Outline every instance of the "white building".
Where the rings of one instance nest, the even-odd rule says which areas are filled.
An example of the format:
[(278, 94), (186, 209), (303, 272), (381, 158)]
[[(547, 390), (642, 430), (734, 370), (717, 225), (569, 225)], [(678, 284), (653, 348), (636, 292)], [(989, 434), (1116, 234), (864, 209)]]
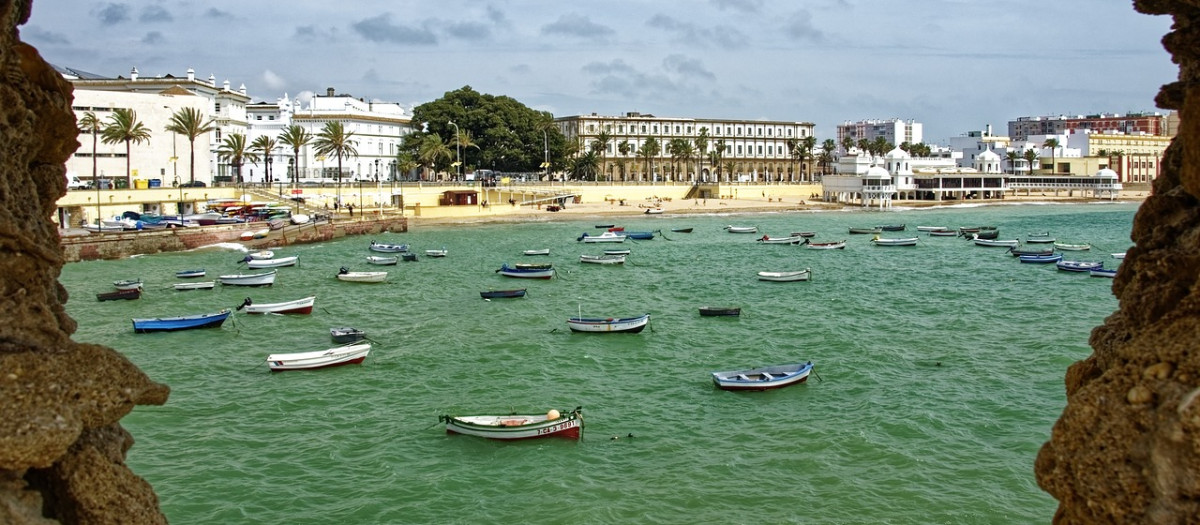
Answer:
[(949, 138), (949, 149), (962, 154), (957, 159), (957, 166), (962, 167), (973, 167), (977, 156), (986, 151), (990, 151), (1002, 156), (1008, 151), (1011, 141), (1008, 136), (1000, 136), (992, 134), (992, 127), (989, 123), (983, 130), (968, 131), (961, 136)]
[(873, 141), (880, 136), (893, 146), (898, 146), (903, 143), (916, 144), (923, 142), (923, 124), (912, 120), (891, 119), (883, 120), (870, 119), (855, 122), (847, 121), (837, 126), (837, 140), (839, 156), (847, 154), (841, 146), (846, 138), (850, 138), (856, 144), (861, 140)]

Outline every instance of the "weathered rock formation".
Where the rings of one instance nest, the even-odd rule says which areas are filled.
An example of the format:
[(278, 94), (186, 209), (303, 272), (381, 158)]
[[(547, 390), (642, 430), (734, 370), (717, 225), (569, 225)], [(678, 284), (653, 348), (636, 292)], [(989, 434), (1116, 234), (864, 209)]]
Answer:
[(117, 422), (137, 404), (164, 404), (170, 390), (149, 380), (140, 370), (113, 349), (73, 342), (70, 337), (77, 325), (64, 311), (67, 292), (57, 281), (63, 262), (58, 235), (50, 219), (65, 188), (65, 160), (78, 147), (71, 86), (44, 61), (35, 49), (20, 42), (16, 28), (30, 17), (30, 0), (0, 0), (0, 164), (0, 309), (6, 316), (0, 327), (0, 523), (166, 523), (150, 485), (127, 469), (123, 459), (133, 440)]
[(1180, 524), (1200, 522), (1200, 354), (1200, 205), (1200, 8), (1200, 0), (1134, 0), (1135, 8), (1143, 13), (1174, 16), (1174, 28), (1162, 41), (1181, 68), (1178, 81), (1164, 86), (1155, 100), (1161, 108), (1180, 110), (1182, 127), (1165, 156), (1162, 176), (1155, 181), (1153, 195), (1138, 209), (1131, 236), (1136, 245), (1128, 254), (1112, 287), (1121, 305), (1089, 338), (1094, 354), (1069, 368), (1066, 380), (1068, 404), (1038, 456), (1035, 467), (1039, 485), (1060, 502), (1053, 523), (1066, 524), (1126, 523), (1135, 524)]

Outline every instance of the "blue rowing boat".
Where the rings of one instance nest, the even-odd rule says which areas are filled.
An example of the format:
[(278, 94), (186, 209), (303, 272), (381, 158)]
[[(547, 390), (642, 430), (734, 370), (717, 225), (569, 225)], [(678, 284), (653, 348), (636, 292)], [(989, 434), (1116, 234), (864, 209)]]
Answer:
[(135, 333), (143, 333), (219, 327), (231, 314), (231, 309), (224, 309), (215, 313), (175, 317), (132, 319), (133, 326)]

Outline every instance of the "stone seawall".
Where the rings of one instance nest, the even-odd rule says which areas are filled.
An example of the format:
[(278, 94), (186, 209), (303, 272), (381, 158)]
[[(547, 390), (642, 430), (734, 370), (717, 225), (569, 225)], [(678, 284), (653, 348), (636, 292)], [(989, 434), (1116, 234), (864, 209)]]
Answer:
[(327, 222), (293, 225), (277, 230), (273, 230), (264, 238), (247, 241), (239, 240), (244, 232), (262, 230), (263, 223), (240, 225), (220, 225), (190, 228), (66, 237), (61, 238), (64, 262), (125, 258), (137, 254), (183, 251), (220, 243), (239, 242), (253, 250), (297, 244), (303, 244), (328, 241), (351, 235), (365, 235), (386, 232), (406, 232), (408, 228), (408, 218), (395, 217), (375, 220), (362, 220), (331, 223)]

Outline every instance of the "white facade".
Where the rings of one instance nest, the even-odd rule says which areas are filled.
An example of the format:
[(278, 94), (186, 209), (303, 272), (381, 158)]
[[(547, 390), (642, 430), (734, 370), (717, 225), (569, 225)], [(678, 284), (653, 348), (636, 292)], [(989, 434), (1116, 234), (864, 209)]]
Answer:
[(961, 153), (956, 162), (959, 167), (973, 167), (976, 163), (976, 157), (986, 151), (991, 151), (1002, 156), (1008, 151), (1011, 141), (1008, 136), (997, 136), (992, 133), (992, 125), (987, 125), (984, 130), (970, 131), (960, 136), (949, 138), (949, 148), (953, 151)]
[[(78, 176), (81, 180), (90, 181), (95, 178), (113, 180), (125, 177), (127, 159), (131, 179), (145, 181), (147, 187), (153, 179), (164, 187), (191, 180), (189, 161), (192, 146), (186, 137), (164, 131), (174, 113), (188, 107), (206, 112), (210, 101), (185, 91), (171, 90), (166, 93), (146, 93), (94, 90), (78, 88), (74, 92), (73, 108), (77, 120), (89, 111), (93, 112), (103, 125), (109, 121), (114, 109), (126, 108), (134, 111), (137, 121), (142, 123), (151, 135), (150, 141), (131, 145), (128, 157), (125, 143), (106, 144), (98, 136), (93, 151), (93, 136), (81, 132), (78, 138), (81, 147), (66, 161), (68, 176)], [(197, 137), (194, 147), (195, 155), (196, 180), (211, 184), (212, 149), (210, 143), (211, 133)]]
[(836, 141), (839, 147), (838, 154), (843, 155), (847, 153), (840, 147), (846, 137), (850, 138), (857, 144), (859, 140), (864, 139), (871, 142), (880, 136), (895, 147), (903, 143), (917, 144), (923, 142), (923, 124), (912, 120), (891, 119), (883, 120), (870, 119), (855, 122), (847, 121), (837, 126), (837, 134)]

